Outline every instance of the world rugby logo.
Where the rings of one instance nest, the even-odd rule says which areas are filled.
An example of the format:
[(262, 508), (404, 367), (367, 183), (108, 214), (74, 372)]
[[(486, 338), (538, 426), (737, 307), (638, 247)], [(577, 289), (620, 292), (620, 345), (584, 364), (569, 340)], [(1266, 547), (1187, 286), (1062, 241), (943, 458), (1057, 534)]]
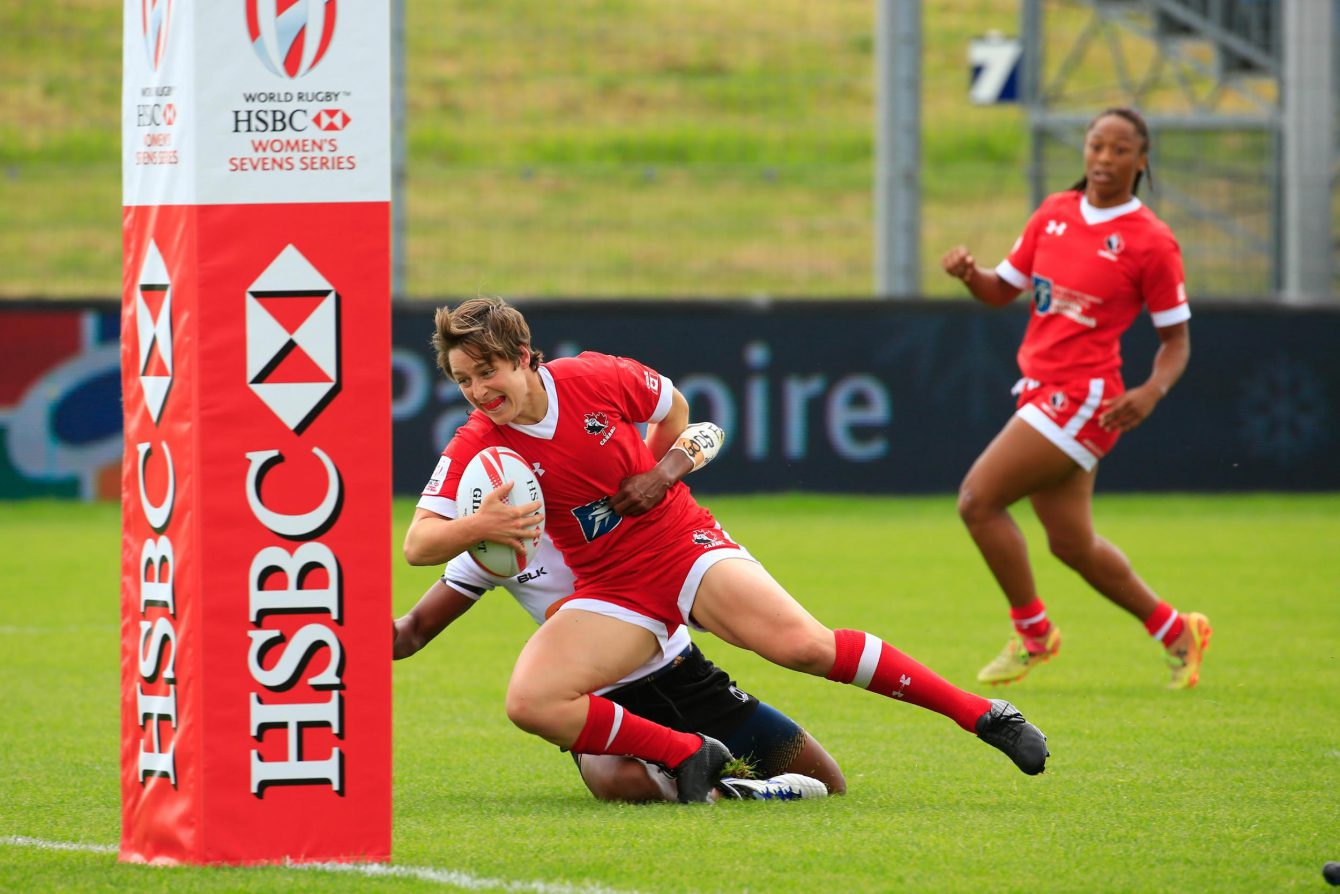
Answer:
[(252, 46), (258, 57), (273, 75), (296, 80), (306, 74), (322, 60), (330, 46), (336, 22), (336, 0), (246, 0), (247, 27)]
[(171, 16), (172, 0), (141, 0), (141, 17), (142, 33), (150, 66), (155, 72), (159, 69), (165, 52)]

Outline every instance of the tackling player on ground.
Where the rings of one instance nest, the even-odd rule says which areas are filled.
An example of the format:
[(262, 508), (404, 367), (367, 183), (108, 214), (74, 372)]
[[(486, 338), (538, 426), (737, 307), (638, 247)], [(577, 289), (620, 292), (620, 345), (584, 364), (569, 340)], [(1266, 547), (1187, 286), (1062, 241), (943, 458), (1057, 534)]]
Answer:
[[(845, 793), (845, 780), (836, 762), (816, 740), (790, 718), (742, 690), (691, 642), (688, 627), (680, 626), (667, 644), (673, 658), (658, 656), (615, 685), (597, 693), (633, 713), (682, 732), (701, 732), (718, 739), (753, 768), (754, 779), (723, 779), (716, 788), (723, 797), (787, 800)], [(465, 552), (449, 561), (444, 573), (409, 612), (395, 621), (393, 655), (398, 661), (417, 652), (494, 587), (504, 587), (539, 625), (545, 621), (548, 610), (573, 592), (574, 575), (546, 535), (525, 572), (508, 578), (487, 572)], [(584, 782), (598, 799), (632, 801), (677, 800), (675, 779), (642, 760), (614, 755), (574, 755)]]
[[(958, 246), (941, 259), (945, 272), (962, 280), (975, 299), (999, 307), (1030, 290), (1034, 308), (1018, 356), (1021, 373), (1016, 414), (977, 459), (960, 486), (959, 513), (1008, 601), (1016, 634), (977, 677), (985, 683), (1009, 683), (1058, 653), (1061, 637), (1036, 590), (1024, 538), (1006, 508), (1026, 496), (1047, 533), (1050, 550), (1100, 593), (1136, 617), (1165, 648), (1172, 673), (1170, 688), (1195, 687), (1212, 628), (1203, 613), (1182, 614), (1158, 597), (1136, 573), (1122, 551), (1093, 532), (1092, 501), (1098, 462), (1120, 438), (1148, 417), (1181, 376), (1189, 360), (1189, 320), (1180, 251), (1171, 230), (1135, 197), (1142, 175), (1148, 172), (1149, 130), (1139, 113), (1118, 107), (1096, 116), (1085, 133), (1084, 176), (1069, 190), (1049, 196), (1034, 213), (1006, 260), (993, 269), (979, 267), (966, 247)], [(1120, 338), (1144, 306), (1148, 308), (1160, 342), (1148, 379), (1126, 391), (1121, 375)]]
[[(691, 622), (784, 667), (849, 684), (935, 711), (1007, 754), (1025, 774), (1042, 773), (1048, 753), (1044, 735), (1006, 701), (991, 701), (960, 689), (882, 640), (863, 631), (830, 629), (816, 620), (698, 505), (680, 479), (712, 457), (687, 445), (688, 404), (667, 378), (634, 360), (593, 353), (542, 363), (523, 315), (498, 299), (480, 298), (437, 311), (434, 339), (439, 364), (476, 410), (443, 451), (448, 463), (435, 492), (423, 495), (405, 537), (405, 558), (414, 565), (441, 565), (481, 539), (520, 547), (538, 503), (512, 507), (487, 498), (478, 512), (458, 518), (455, 492), (462, 468), (484, 446), (508, 446), (543, 471), (547, 531), (575, 574), (574, 590), (526, 644), (517, 660), (507, 694), (507, 714), (519, 727), (577, 753), (631, 755), (673, 771), (680, 801), (705, 802), (731, 753), (710, 736), (680, 732), (638, 716), (597, 693), (669, 650), (669, 640), (680, 626)], [(645, 442), (636, 426), (646, 422)]]

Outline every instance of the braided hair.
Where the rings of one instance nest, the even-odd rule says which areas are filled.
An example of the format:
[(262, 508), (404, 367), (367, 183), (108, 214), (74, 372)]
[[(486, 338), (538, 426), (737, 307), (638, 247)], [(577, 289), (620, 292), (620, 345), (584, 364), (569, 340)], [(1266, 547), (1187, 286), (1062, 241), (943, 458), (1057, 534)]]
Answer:
[[(1128, 107), (1109, 107), (1093, 118), (1086, 129), (1086, 135), (1098, 121), (1107, 116), (1117, 116), (1131, 123), (1142, 140), (1141, 151), (1147, 155), (1151, 145), (1150, 131), (1143, 117), (1135, 109)], [(1145, 169), (1137, 171), (1132, 189), (1132, 195), (1137, 195), (1142, 177), (1147, 174), (1152, 185), (1152, 170), (1147, 159)], [(1088, 182), (1086, 173), (1069, 188), (1074, 191), (1085, 192)]]

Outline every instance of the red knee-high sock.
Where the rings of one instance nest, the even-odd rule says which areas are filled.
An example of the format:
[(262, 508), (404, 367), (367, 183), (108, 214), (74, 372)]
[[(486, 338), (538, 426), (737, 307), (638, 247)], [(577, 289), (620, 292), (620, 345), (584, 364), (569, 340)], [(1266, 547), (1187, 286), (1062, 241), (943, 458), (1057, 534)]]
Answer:
[(848, 683), (937, 712), (950, 718), (967, 731), (975, 733), (975, 722), (991, 708), (988, 700), (958, 688), (928, 668), (869, 633), (852, 630), (835, 630), (836, 660), (827, 677), (837, 682)]
[(1182, 617), (1170, 604), (1160, 601), (1154, 610), (1144, 623), (1150, 635), (1161, 642), (1166, 647), (1171, 646), (1181, 634), (1185, 626)]
[(589, 695), (586, 723), (569, 750), (576, 753), (628, 755), (663, 765), (668, 768), (675, 768), (700, 748), (703, 742), (700, 735), (678, 732), (626, 711), (622, 706), (600, 696)]
[(1047, 636), (1051, 627), (1051, 623), (1047, 617), (1045, 606), (1041, 599), (1036, 597), (1030, 604), (1021, 608), (1010, 607), (1010, 615), (1014, 628), (1021, 636), (1033, 639), (1041, 639)]

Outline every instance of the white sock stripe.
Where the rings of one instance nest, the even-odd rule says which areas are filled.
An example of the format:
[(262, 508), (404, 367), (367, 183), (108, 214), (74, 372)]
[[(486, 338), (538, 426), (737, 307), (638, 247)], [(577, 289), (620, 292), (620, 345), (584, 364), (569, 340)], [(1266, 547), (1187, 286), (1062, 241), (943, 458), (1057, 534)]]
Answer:
[(1078, 412), (1068, 421), (1062, 430), (1073, 438), (1092, 417), (1100, 405), (1104, 389), (1104, 380), (1100, 378), (1090, 379), (1088, 396)]
[(614, 703), (615, 712), (614, 718), (609, 736), (605, 745), (606, 753), (610, 749), (615, 738), (620, 729), (624, 713), (624, 710), (621, 705)]
[(1153, 638), (1161, 642), (1164, 636), (1178, 618), (1179, 614), (1176, 609), (1173, 609), (1170, 616), (1158, 631), (1153, 634)]
[(867, 632), (864, 646), (852, 684), (864, 688), (868, 688), (876, 670), (881, 653), (883, 644), (881, 640)]
[(1029, 618), (1015, 619), (1014, 623), (1016, 627), (1024, 627), (1032, 625), (1046, 618), (1046, 609)]

